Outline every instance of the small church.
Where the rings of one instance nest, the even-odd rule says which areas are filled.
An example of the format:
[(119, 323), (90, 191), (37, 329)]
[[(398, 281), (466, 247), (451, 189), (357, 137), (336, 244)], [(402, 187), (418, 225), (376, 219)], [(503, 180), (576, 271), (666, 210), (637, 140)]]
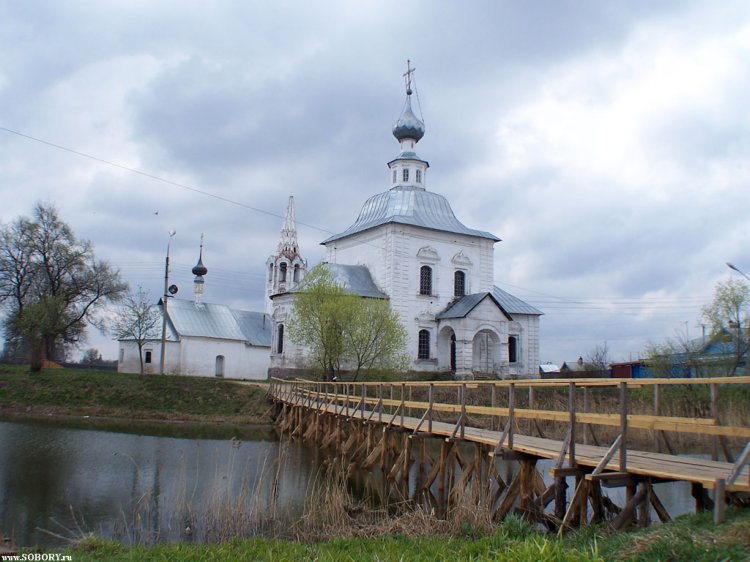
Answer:
[[(416, 146), (425, 135), (425, 126), (412, 109), (412, 68), (407, 68), (405, 105), (392, 130), (400, 149), (396, 157), (388, 163), (387, 190), (368, 198), (351, 227), (320, 242), (326, 249), (326, 267), (347, 292), (365, 297), (387, 299), (407, 330), (411, 371), (450, 372), (461, 378), (484, 376), (501, 378), (538, 376), (539, 356), (539, 320), (541, 311), (494, 285), (494, 245), (501, 240), (492, 233), (467, 227), (455, 217), (447, 198), (426, 188), (429, 163), (416, 154)], [(270, 375), (290, 376), (308, 369), (305, 350), (287, 337), (285, 327), (293, 308), (294, 292), (304, 278), (308, 263), (300, 255), (294, 219), (293, 198), (290, 197), (277, 253), (267, 259), (266, 310), (273, 320), (270, 366)]]

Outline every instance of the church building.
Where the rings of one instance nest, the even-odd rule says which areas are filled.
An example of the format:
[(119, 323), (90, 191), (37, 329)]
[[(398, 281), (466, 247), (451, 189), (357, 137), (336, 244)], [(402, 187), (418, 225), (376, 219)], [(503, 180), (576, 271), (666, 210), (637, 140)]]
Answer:
[[(447, 198), (426, 188), (429, 163), (416, 154), (416, 146), (425, 134), (425, 125), (412, 110), (411, 68), (406, 73), (406, 96), (404, 108), (392, 131), (400, 149), (396, 157), (388, 163), (387, 190), (368, 198), (353, 225), (321, 242), (327, 251), (326, 266), (348, 292), (371, 298), (387, 299), (407, 330), (411, 369), (416, 371), (451, 372), (458, 377), (490, 376), (499, 378), (538, 376), (539, 356), (539, 310), (494, 285), (494, 245), (501, 240), (492, 233), (467, 227), (455, 217)], [(267, 260), (267, 310), (273, 319), (270, 374), (290, 375), (308, 367), (304, 349), (291, 342), (285, 333), (285, 324), (292, 309), (294, 291), (304, 276), (307, 264), (300, 256), (294, 223), (293, 202), (290, 198), (277, 252)]]

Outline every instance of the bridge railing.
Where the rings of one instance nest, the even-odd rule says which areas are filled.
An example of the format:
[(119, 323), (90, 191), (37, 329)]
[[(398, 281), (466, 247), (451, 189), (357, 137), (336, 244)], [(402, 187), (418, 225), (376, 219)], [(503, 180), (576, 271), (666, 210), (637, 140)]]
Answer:
[[(272, 379), (269, 392), (274, 399), (309, 408), (325, 408), (335, 414), (404, 427), (405, 417), (419, 418), (413, 433), (433, 431), (435, 421), (453, 423), (451, 438), (463, 438), (467, 427), (483, 427), (500, 432), (496, 453), (505, 448), (512, 449), (519, 420), (527, 420), (528, 429), (536, 428), (542, 437), (539, 421), (553, 422), (566, 427), (556, 464), (557, 468), (576, 465), (576, 444), (586, 445), (591, 440), (598, 444), (593, 428), (599, 426), (614, 428), (616, 436), (594, 471), (600, 473), (618, 454), (619, 472), (627, 472), (628, 431), (649, 430), (654, 432), (658, 450), (664, 445), (670, 454), (675, 453), (665, 432), (710, 437), (711, 457), (718, 461), (720, 445), (732, 467), (726, 483), (731, 485), (750, 461), (750, 428), (742, 425), (721, 425), (718, 397), (722, 388), (750, 385), (750, 377), (720, 377), (699, 379), (526, 379), (494, 381), (325, 382), (321, 381)], [(663, 416), (663, 387), (684, 386), (708, 388), (709, 406), (705, 416)], [(651, 388), (653, 413), (632, 413), (629, 403), (629, 390)], [(608, 392), (609, 404), (617, 404), (617, 411), (603, 412), (590, 411), (593, 391)], [(539, 394), (555, 388), (559, 399), (551, 406), (538, 408)], [(730, 449), (729, 438), (746, 445), (735, 461)], [(565, 408), (559, 393), (567, 393)], [(527, 390), (522, 405), (520, 399), (522, 390)]]

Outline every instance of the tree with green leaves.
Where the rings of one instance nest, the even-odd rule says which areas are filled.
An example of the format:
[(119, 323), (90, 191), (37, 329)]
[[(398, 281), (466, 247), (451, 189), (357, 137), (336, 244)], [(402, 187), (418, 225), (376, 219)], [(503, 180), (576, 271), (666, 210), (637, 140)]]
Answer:
[(144, 374), (143, 347), (146, 341), (159, 336), (162, 318), (160, 313), (152, 303), (148, 292), (139, 287), (136, 292), (128, 292), (118, 310), (117, 317), (113, 323), (112, 332), (116, 339), (134, 341), (137, 345), (140, 363), (140, 374)]
[(726, 363), (727, 374), (735, 374), (744, 356), (748, 354), (748, 339), (750, 327), (750, 289), (744, 281), (731, 278), (717, 284), (714, 289), (714, 296), (711, 304), (702, 308), (702, 316), (709, 324), (711, 337), (728, 345), (728, 355)]
[(51, 204), (37, 203), (32, 217), (20, 217), (10, 224), (0, 225), (0, 302), (4, 305), (6, 314), (4, 324), (6, 341), (13, 347), (23, 349), (26, 353), (33, 371), (40, 371), (44, 359), (59, 359), (66, 346), (78, 343), (85, 337), (85, 329), (88, 325), (103, 326), (103, 308), (109, 303), (118, 301), (127, 289), (118, 272), (105, 262), (95, 258), (91, 242), (77, 238), (69, 225), (61, 220), (56, 208)]
[(406, 331), (401, 324), (397, 314), (390, 309), (388, 302), (382, 299), (366, 298), (347, 293), (345, 288), (337, 283), (324, 264), (318, 264), (306, 275), (294, 297), (292, 313), (287, 325), (290, 337), (295, 343), (307, 347), (313, 361), (329, 377), (337, 376), (342, 369), (352, 370), (355, 381), (362, 371), (376, 368), (387, 369), (403, 369), (405, 364)]

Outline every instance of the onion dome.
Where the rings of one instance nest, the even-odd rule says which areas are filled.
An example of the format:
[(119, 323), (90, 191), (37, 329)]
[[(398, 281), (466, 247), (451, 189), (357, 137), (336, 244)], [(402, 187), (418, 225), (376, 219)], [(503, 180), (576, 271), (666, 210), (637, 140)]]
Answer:
[(203, 261), (200, 257), (199, 260), (197, 264), (192, 269), (192, 273), (197, 276), (202, 276), (207, 274), (207, 269), (202, 262)]
[(425, 134), (425, 127), (423, 122), (415, 116), (412, 110), (410, 101), (411, 97), (411, 89), (407, 89), (407, 97), (404, 110), (393, 128), (393, 135), (399, 142), (405, 139), (413, 139), (418, 142)]
[(201, 242), (200, 246), (199, 259), (196, 265), (192, 269), (192, 273), (196, 276), (203, 276), (207, 274), (207, 269), (204, 265), (202, 261), (203, 234), (201, 236)]
[(199, 260), (197, 264), (193, 267), (192, 272), (194, 275), (198, 276), (202, 276), (207, 274), (207, 269), (202, 262), (202, 261), (199, 257)]

